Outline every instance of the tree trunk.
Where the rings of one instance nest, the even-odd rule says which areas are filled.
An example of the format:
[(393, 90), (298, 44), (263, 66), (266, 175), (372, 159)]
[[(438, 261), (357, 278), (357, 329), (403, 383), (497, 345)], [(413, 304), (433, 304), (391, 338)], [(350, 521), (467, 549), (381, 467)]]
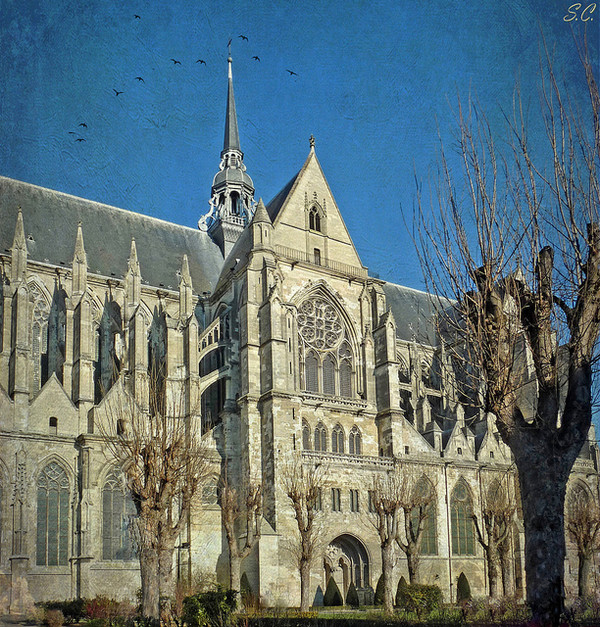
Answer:
[(550, 446), (530, 444), (521, 449), (521, 459), (516, 455), (516, 460), (521, 488), (523, 515), (525, 531), (525, 561), (527, 600), (535, 619), (545, 625), (557, 625), (564, 608), (564, 562), (566, 550), (565, 544), (564, 509), (566, 486), (572, 464)]
[(158, 550), (159, 572), (159, 596), (160, 614), (162, 621), (168, 624), (171, 618), (170, 600), (173, 595), (172, 573), (174, 546), (174, 541), (171, 546)]
[(142, 616), (158, 620), (160, 617), (160, 611), (159, 600), (160, 596), (159, 585), (159, 563), (157, 551), (150, 548), (141, 549), (139, 555), (142, 598)]
[(234, 590), (240, 592), (240, 578), (241, 560), (237, 550), (237, 546), (233, 547), (229, 546), (229, 589)]
[(488, 572), (489, 596), (494, 599), (498, 598), (500, 595), (499, 585), (498, 568), (496, 553), (497, 549), (495, 545), (490, 544), (488, 549), (486, 551), (486, 557)]
[(392, 582), (394, 547), (393, 541), (388, 542), (390, 543), (383, 544), (381, 548), (382, 560), (382, 573), (384, 593), (384, 610), (388, 613), (393, 613), (394, 600), (393, 587)]
[(584, 553), (578, 552), (578, 594), (580, 597), (584, 597), (588, 595), (590, 590), (589, 582), (591, 570), (591, 553)]
[(310, 564), (309, 559), (301, 558), (299, 568), (300, 574), (301, 596), (301, 602), (300, 609), (303, 613), (309, 611), (311, 605), (310, 592)]
[(409, 578), (409, 584), (419, 584), (419, 567), (420, 557), (417, 552), (409, 547), (407, 553), (407, 562)]

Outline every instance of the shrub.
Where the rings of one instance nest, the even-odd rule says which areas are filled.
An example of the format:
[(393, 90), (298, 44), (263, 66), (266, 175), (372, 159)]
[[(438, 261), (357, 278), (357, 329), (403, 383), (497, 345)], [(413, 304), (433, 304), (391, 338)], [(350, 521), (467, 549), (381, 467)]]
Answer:
[(62, 627), (64, 623), (64, 615), (60, 609), (47, 609), (45, 613), (45, 618), (44, 623), (50, 627)]
[(355, 609), (359, 607), (359, 599), (357, 591), (355, 586), (353, 582), (351, 582), (346, 596), (346, 604)]
[(85, 605), (86, 601), (83, 599), (76, 599), (68, 601), (50, 601), (38, 603), (36, 605), (46, 611), (51, 610), (57, 610), (63, 613), (64, 624), (68, 624), (81, 621), (84, 616)]
[(333, 577), (330, 577), (329, 579), (324, 597), (324, 606), (339, 606), (343, 605), (343, 600), (341, 594), (337, 585)]
[(220, 589), (186, 597), (183, 602), (183, 620), (188, 627), (222, 627), (229, 624), (232, 613), (235, 609), (236, 604), (235, 599), (237, 592), (231, 590), (225, 591)]
[(383, 575), (381, 575), (378, 580), (376, 587), (374, 598), (374, 605), (378, 606), (384, 604), (384, 592)]
[(439, 587), (434, 585), (414, 584), (408, 584), (402, 577), (398, 585), (396, 597), (396, 605), (410, 612), (415, 612), (419, 618), (424, 613), (428, 614), (442, 605), (443, 599), (442, 592)]
[(244, 572), (240, 579), (240, 595), (242, 603), (246, 609), (258, 609), (259, 604), (258, 598), (254, 593), (248, 579), (246, 572)]

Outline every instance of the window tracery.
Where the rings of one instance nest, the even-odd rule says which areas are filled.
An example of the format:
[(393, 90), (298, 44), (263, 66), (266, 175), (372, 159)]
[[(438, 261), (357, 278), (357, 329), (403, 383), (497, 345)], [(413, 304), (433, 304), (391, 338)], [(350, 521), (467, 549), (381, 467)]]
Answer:
[(131, 560), (134, 556), (130, 527), (132, 520), (136, 513), (134, 504), (126, 488), (122, 474), (113, 469), (106, 478), (102, 491), (102, 526), (103, 560)]
[(327, 431), (325, 427), (322, 422), (319, 422), (315, 428), (314, 437), (314, 451), (327, 451)]
[(337, 453), (344, 453), (344, 439), (345, 441), (344, 431), (341, 425), (338, 422), (332, 431), (332, 452)]
[(472, 499), (468, 489), (463, 480), (460, 480), (456, 485), (451, 496), (451, 517), (452, 539), (452, 553), (456, 555), (475, 555), (474, 531), (472, 518), (473, 508)]
[(69, 481), (65, 471), (57, 462), (51, 462), (41, 471), (37, 481), (37, 521), (36, 564), (52, 566), (68, 564), (69, 492)]
[(362, 447), (361, 440), (361, 433), (359, 428), (355, 424), (351, 430), (349, 436), (349, 454), (360, 455)]
[(301, 371), (303, 377), (302, 386), (305, 391), (349, 398), (353, 397), (354, 358), (345, 325), (339, 312), (331, 303), (321, 296), (315, 296), (304, 301), (299, 307), (297, 319), (300, 349)]
[(306, 420), (303, 420), (302, 425), (302, 434), (303, 450), (311, 450), (310, 437), (310, 428)]

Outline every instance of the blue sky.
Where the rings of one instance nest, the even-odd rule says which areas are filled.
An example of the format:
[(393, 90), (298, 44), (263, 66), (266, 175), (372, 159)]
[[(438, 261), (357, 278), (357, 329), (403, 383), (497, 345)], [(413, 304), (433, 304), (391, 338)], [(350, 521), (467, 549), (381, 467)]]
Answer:
[(587, 25), (591, 51), (598, 60), (600, 9), (585, 1), (574, 12), (572, 0), (504, 0), (473, 2), (446, 0), (337, 0), (274, 1), (108, 0), (0, 0), (0, 174), (194, 227), (206, 210), (222, 147), (227, 83), (227, 41), (232, 38), (235, 91), (241, 143), (257, 195), (268, 202), (300, 168), (308, 153), (310, 134), (315, 135), (317, 155), (364, 264), (379, 277), (420, 289), (424, 283), (401, 212), (411, 213), (415, 200), (415, 176), (425, 183), (435, 174), (438, 157), (438, 132), (449, 147), (456, 124), (452, 109), (458, 95), (475, 94), (495, 130), (503, 130), (503, 112), (510, 111), (515, 83), (520, 80), (534, 143), (540, 131), (538, 81), (538, 44), (540, 28), (555, 54), (555, 69), (576, 95), (586, 96), (572, 34)]
[[(300, 168), (307, 154), (310, 133), (316, 137), (317, 154), (364, 264), (384, 279), (418, 288), (424, 285), (400, 211), (413, 211), (416, 176), (427, 183), (437, 164), (438, 132), (451, 143), (456, 97), (475, 93), (494, 125), (502, 125), (502, 111), (510, 110), (515, 81), (520, 79), (535, 129), (537, 100), (538, 36), (540, 27), (555, 50), (558, 68), (570, 85), (576, 84), (580, 73), (570, 27), (581, 30), (582, 20), (564, 22), (571, 0), (515, 0), (471, 2), (442, 0), (386, 1), (207, 1), (93, 0), (83, 3), (72, 0), (0, 0), (0, 174), (191, 226), (205, 213), (222, 145), (226, 93), (227, 41), (232, 38), (235, 89), (242, 147), (258, 195), (268, 202)], [(589, 18), (592, 47), (597, 52), (600, 9), (578, 17)]]

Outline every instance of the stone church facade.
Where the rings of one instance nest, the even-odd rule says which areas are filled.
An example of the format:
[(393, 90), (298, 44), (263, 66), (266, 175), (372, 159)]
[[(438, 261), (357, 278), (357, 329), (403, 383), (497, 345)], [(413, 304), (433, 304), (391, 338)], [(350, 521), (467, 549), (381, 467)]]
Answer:
[[(433, 306), (427, 294), (374, 278), (362, 264), (319, 163), (312, 138), (304, 166), (268, 205), (255, 201), (253, 183), (245, 168), (237, 126), (230, 60), (224, 149), (211, 191), (210, 212), (193, 229), (0, 177), (0, 610), (21, 611), (32, 601), (100, 595), (133, 598), (139, 586), (139, 571), (127, 524), (134, 511), (120, 471), (106, 452), (95, 418), (117, 386), (136, 386), (145, 378), (155, 343), (164, 351), (167, 377), (182, 382), (200, 398), (202, 428), (215, 453), (214, 475), (205, 487), (175, 554), (176, 576), (208, 571), (227, 581), (227, 549), (214, 488), (224, 463), (236, 484), (262, 483), (264, 504), (261, 540), (241, 566), (255, 592), (269, 605), (299, 605), (300, 585), (291, 547), (297, 535), (296, 521), (282, 485), (282, 473), (292, 456), (327, 469), (317, 518), (320, 542), (312, 568), (311, 587), (317, 600), (333, 575), (344, 595), (352, 581), (366, 600), (381, 574), (381, 554), (370, 508), (370, 492), (375, 482), (400, 464), (435, 492), (421, 549), (421, 581), (441, 586), (446, 600), (455, 600), (458, 577), (466, 577), (474, 597), (489, 593), (484, 559), (469, 513), (481, 514), (482, 496), (492, 480), (504, 481), (510, 501), (519, 499), (510, 453), (499, 437), (492, 418), (462, 406), (456, 393), (455, 374), (432, 325)], [(524, 592), (522, 523), (516, 516), (503, 571), (508, 589), (519, 596)], [(574, 468), (572, 484), (598, 496), (598, 454), (593, 432)], [(577, 557), (569, 544), (567, 585), (576, 587)], [(394, 575), (407, 577), (406, 559), (400, 552)]]

